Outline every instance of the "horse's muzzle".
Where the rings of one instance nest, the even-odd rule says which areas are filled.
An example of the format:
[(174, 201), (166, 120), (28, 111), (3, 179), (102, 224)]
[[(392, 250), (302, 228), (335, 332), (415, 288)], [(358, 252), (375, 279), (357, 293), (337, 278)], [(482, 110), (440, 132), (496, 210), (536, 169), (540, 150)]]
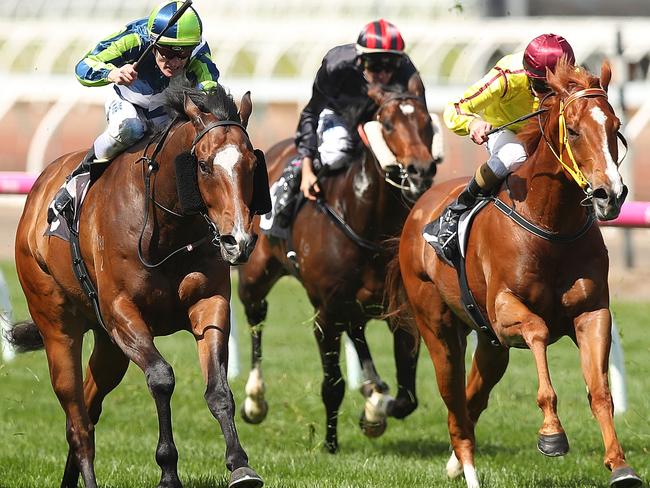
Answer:
[(593, 191), (593, 204), (596, 215), (599, 220), (604, 221), (612, 220), (618, 217), (628, 193), (628, 189), (626, 185), (623, 185), (623, 190), (620, 195), (617, 195), (610, 190), (600, 187)]
[(424, 193), (432, 184), (437, 171), (437, 165), (435, 160), (431, 160), (428, 165), (418, 166), (414, 164), (409, 164), (407, 167), (408, 180), (410, 185), (411, 191), (414, 196), (418, 197)]
[(228, 261), (232, 265), (244, 264), (249, 258), (255, 246), (258, 236), (255, 234), (246, 234), (243, 238), (237, 239), (232, 234), (225, 234), (220, 236), (220, 242), (221, 254), (224, 260)]

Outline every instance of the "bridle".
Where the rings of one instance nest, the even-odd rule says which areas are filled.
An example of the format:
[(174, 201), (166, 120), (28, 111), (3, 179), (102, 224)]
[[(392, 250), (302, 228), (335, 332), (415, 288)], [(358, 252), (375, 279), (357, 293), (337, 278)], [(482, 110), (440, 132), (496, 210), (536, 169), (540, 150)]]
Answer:
[[(580, 98), (596, 98), (600, 97), (608, 99), (607, 92), (601, 88), (587, 88), (573, 93), (564, 100), (560, 99), (559, 105), (558, 126), (558, 152), (554, 149), (553, 145), (545, 133), (540, 117), (538, 121), (541, 133), (548, 147), (561, 165), (584, 192), (587, 197), (580, 203), (584, 206), (589, 206), (593, 198), (593, 189), (581, 170), (574, 156), (573, 151), (569, 142), (565, 113), (569, 105)], [(617, 130), (617, 137), (621, 142), (625, 148), (625, 153), (621, 159), (617, 162), (617, 166), (620, 166), (627, 155), (628, 147), (627, 141), (621, 132)], [(565, 149), (571, 164), (564, 161), (563, 157)], [(545, 99), (554, 93), (549, 93), (541, 100), (540, 105), (542, 105)]]
[[(372, 150), (371, 151), (375, 164), (378, 170), (383, 176), (385, 182), (390, 185), (400, 190), (402, 198), (413, 204), (416, 200), (410, 197), (411, 186), (405, 183), (411, 181), (406, 167), (398, 160), (394, 171), (388, 171), (380, 165)], [(398, 93), (388, 96), (381, 104), (375, 114), (375, 120), (381, 123), (381, 114), (384, 108), (390, 103), (394, 101), (400, 101), (411, 100), (422, 101), (422, 97), (408, 93)]]
[[(188, 253), (205, 243), (209, 241), (216, 247), (220, 247), (221, 235), (217, 226), (209, 217), (206, 212), (199, 212), (208, 224), (208, 235), (194, 242), (181, 247), (170, 253), (162, 259), (155, 263), (150, 263), (144, 258), (142, 250), (142, 242), (149, 215), (149, 200), (158, 208), (176, 217), (183, 218), (187, 216), (170, 209), (156, 201), (151, 190), (151, 176), (159, 170), (159, 164), (155, 159), (161, 151), (172, 127), (176, 124), (177, 119), (173, 119), (162, 133), (151, 156), (147, 158), (146, 153), (151, 143), (147, 144), (141, 157), (136, 162), (146, 162), (146, 172), (143, 165), (143, 172), (145, 193), (144, 214), (144, 221), (138, 241), (138, 255), (141, 262), (146, 268), (157, 268), (174, 256), (180, 253)], [(236, 121), (221, 120), (212, 122), (197, 133), (193, 140), (190, 150), (190, 154), (194, 159), (196, 146), (205, 135), (213, 129), (218, 127), (233, 126), (239, 127), (244, 133), (250, 139), (245, 127)]]

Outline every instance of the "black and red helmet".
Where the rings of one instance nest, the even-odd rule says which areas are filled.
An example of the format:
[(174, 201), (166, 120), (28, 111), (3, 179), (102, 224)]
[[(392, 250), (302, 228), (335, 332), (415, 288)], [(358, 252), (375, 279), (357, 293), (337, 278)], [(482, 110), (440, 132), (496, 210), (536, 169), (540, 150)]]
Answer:
[(369, 23), (363, 28), (358, 37), (356, 45), (357, 52), (361, 55), (365, 54), (382, 53), (403, 54), (405, 45), (402, 35), (394, 24), (383, 19), (380, 19)]
[(575, 64), (575, 56), (572, 48), (566, 39), (561, 36), (553, 34), (544, 34), (535, 38), (529, 43), (524, 52), (523, 61), (524, 69), (529, 77), (537, 79), (546, 79), (546, 69), (553, 71), (559, 59), (564, 55), (570, 64)]

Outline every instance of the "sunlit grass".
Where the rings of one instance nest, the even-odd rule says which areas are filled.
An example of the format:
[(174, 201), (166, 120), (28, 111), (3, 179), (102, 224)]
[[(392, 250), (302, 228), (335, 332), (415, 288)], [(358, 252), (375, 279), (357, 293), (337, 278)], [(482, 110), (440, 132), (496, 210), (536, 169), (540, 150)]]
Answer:
[[(251, 464), (271, 487), (302, 488), (411, 487), (464, 486), (464, 480), (449, 481), (443, 470), (449, 455), (446, 413), (437, 392), (432, 364), (425, 350), (421, 356), (418, 374), (419, 407), (406, 421), (391, 420), (383, 437), (371, 440), (362, 435), (357, 425), (363, 402), (359, 393), (346, 391), (339, 423), (340, 452), (333, 456), (323, 451), (324, 413), (320, 398), (321, 367), (309, 320), (313, 313), (304, 293), (294, 280), (285, 279), (278, 284), (269, 298), (269, 316), (264, 332), (264, 369), (270, 410), (267, 420), (258, 426), (247, 425), (237, 417), (237, 427)], [(532, 357), (528, 351), (512, 351), (509, 370), (494, 391), (490, 403), (477, 428), (478, 448), (476, 463), (483, 487), (606, 487), (609, 474), (602, 464), (603, 448), (599, 429), (588, 407), (577, 351), (570, 341), (564, 339), (549, 349), (552, 375), (559, 399), (559, 413), (572, 447), (566, 458), (545, 458), (536, 450), (536, 435), (542, 416), (535, 404), (536, 378)], [(21, 355), (11, 363), (0, 366), (0, 488), (59, 486), (67, 452), (64, 415), (51, 389), (44, 352)], [(101, 487), (154, 487), (160, 479), (154, 456), (158, 433), (155, 409), (140, 370), (132, 365), (123, 383), (107, 398), (96, 434), (96, 470)], [(222, 435), (203, 399), (203, 385), (192, 337), (182, 333), (157, 340), (157, 345), (174, 368), (177, 382), (172, 404), (175, 440), (180, 454), (179, 473), (186, 488), (225, 487), (227, 483)], [(619, 436), (630, 462), (644, 479), (650, 478), (650, 406), (647, 362), (650, 350), (646, 327), (650, 304), (615, 304), (614, 308), (625, 351), (628, 380), (628, 412), (616, 420)], [(386, 327), (374, 321), (367, 331), (379, 371), (394, 386), (391, 343)], [(244, 373), (230, 383), (238, 406), (243, 402), (250, 345), (240, 304), (235, 301)], [(2, 268), (11, 287), (15, 318), (25, 318), (27, 313), (10, 264)], [(92, 340), (89, 335), (85, 356), (90, 352)]]

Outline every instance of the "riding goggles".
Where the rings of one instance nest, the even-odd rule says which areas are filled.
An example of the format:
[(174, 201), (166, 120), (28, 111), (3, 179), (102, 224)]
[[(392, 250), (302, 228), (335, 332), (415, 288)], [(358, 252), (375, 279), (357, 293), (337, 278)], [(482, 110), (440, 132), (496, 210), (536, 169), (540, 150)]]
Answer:
[(365, 69), (371, 72), (377, 73), (382, 71), (387, 72), (394, 72), (400, 67), (403, 61), (403, 57), (394, 55), (385, 55), (381, 56), (376, 55), (372, 56), (366, 56), (362, 58), (362, 64)]
[(171, 60), (175, 58), (179, 59), (184, 60), (190, 57), (194, 48), (195, 47), (168, 47), (157, 45), (155, 48), (156, 52), (163, 58), (166, 60)]

